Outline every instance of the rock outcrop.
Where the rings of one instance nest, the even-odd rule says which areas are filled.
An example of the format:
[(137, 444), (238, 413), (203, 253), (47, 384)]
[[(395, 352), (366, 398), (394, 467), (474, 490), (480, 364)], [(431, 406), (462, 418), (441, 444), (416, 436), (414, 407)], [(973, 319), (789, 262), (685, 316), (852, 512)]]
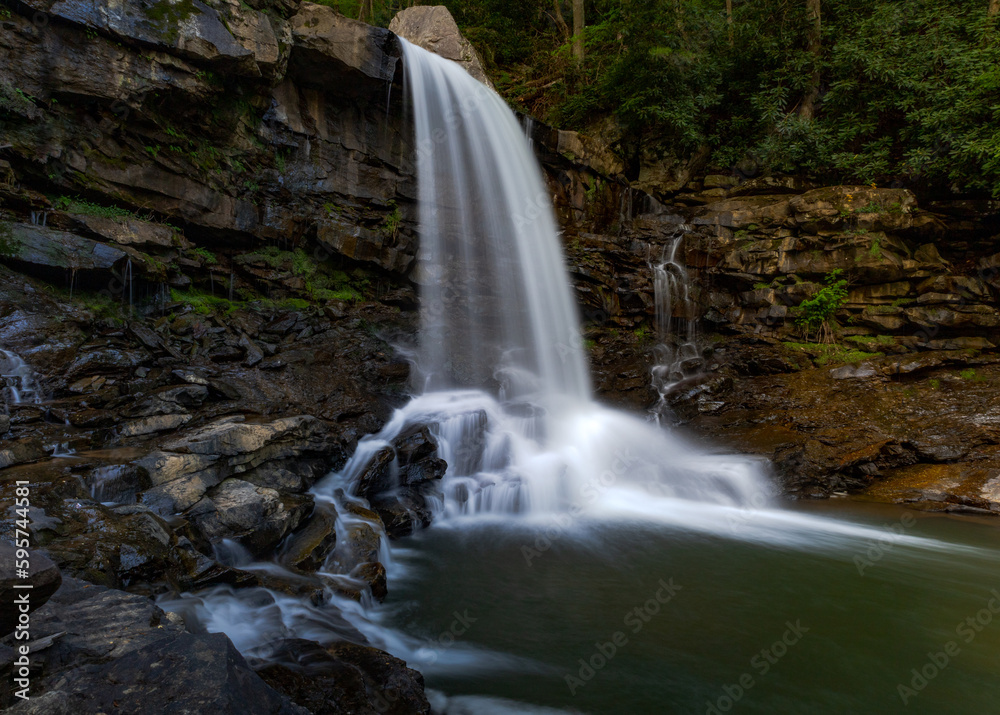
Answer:
[(463, 36), (449, 10), (444, 6), (416, 6), (403, 9), (394, 17), (389, 26), (390, 31), (418, 46), (459, 64), (474, 78), (494, 90), (494, 85), (485, 71), (481, 59), (472, 44)]

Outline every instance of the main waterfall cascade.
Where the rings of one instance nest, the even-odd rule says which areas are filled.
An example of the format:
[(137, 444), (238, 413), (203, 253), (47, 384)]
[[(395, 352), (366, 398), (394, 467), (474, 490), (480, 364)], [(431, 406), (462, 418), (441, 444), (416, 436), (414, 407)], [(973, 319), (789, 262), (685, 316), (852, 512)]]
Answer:
[[(581, 544), (609, 529), (639, 524), (668, 533), (685, 533), (800, 552), (842, 552), (884, 535), (876, 528), (771, 507), (770, 484), (758, 459), (701, 452), (675, 435), (643, 419), (602, 407), (593, 401), (572, 295), (543, 178), (514, 115), (501, 99), (453, 63), (403, 41), (407, 82), (415, 121), (420, 202), (422, 331), (417, 360), (418, 394), (376, 434), (364, 438), (345, 467), (313, 486), (317, 508), (335, 511), (338, 544), (371, 513), (357, 491), (359, 478), (377, 453), (413, 427), (427, 427), (448, 467), (431, 501), (436, 535), (453, 530), (475, 535), (479, 528), (526, 534), (514, 542), (532, 544), (539, 534)], [(388, 627), (395, 607), (375, 607), (366, 594), (358, 603), (330, 589), (323, 604), (264, 589), (217, 588), (160, 603), (209, 631), (225, 631), (243, 653), (267, 660), (269, 642), (299, 636), (327, 644), (339, 639), (362, 640), (395, 654), (425, 673), (542, 672), (546, 666), (457, 641), (446, 648)], [(661, 332), (671, 334), (675, 300), (687, 301), (687, 277), (677, 257), (680, 235), (656, 267)], [(368, 525), (379, 532), (390, 585), (414, 578), (405, 541), (391, 553), (382, 530), (374, 520)], [(318, 573), (326, 580), (347, 587), (361, 585), (349, 556), (335, 551)], [(234, 545), (223, 545), (217, 555), (222, 561), (290, 579), (301, 578), (273, 562), (255, 564)], [(683, 374), (695, 336), (688, 332), (681, 340), (663, 379)], [(941, 543), (902, 534), (895, 544), (937, 550)]]

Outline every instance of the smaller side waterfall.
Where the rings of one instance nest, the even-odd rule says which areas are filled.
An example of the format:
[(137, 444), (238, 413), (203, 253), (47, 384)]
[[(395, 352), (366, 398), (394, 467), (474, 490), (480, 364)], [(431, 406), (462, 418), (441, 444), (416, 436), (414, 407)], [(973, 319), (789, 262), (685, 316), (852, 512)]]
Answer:
[(37, 386), (34, 373), (30, 366), (16, 354), (6, 350), (0, 349), (0, 392), (2, 392), (4, 401), (10, 404), (40, 403), (43, 399)]
[(659, 262), (649, 264), (653, 272), (657, 336), (659, 343), (656, 349), (656, 363), (652, 369), (652, 383), (660, 397), (658, 405), (653, 409), (658, 418), (666, 413), (666, 398), (681, 381), (699, 375), (705, 368), (698, 337), (697, 307), (692, 299), (690, 278), (683, 260), (679, 253), (690, 227), (682, 223), (677, 233), (664, 248)]

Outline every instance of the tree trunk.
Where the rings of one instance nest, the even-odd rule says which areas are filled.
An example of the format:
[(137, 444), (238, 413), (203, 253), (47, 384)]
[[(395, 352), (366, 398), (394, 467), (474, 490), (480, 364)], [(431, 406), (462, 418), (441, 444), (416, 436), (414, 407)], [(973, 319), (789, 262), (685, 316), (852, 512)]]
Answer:
[(996, 17), (1000, 11), (1000, 0), (990, 0), (989, 4), (988, 13), (990, 17)]
[(577, 63), (582, 65), (584, 60), (584, 50), (583, 31), (585, 26), (584, 7), (584, 0), (573, 0), (573, 57)]
[(359, 4), (359, 11), (358, 20), (364, 22), (368, 22), (373, 14), (372, 5), (373, 0), (362, 0)]
[(571, 36), (571, 32), (564, 18), (561, 7), (562, 3), (561, 0), (553, 0), (553, 16), (555, 22), (564, 42), (570, 41)]
[[(726, 12), (728, 35), (728, 40), (731, 47), (734, 45), (733, 10), (732, 0), (726, 0)], [(991, 0), (994, 1), (1000, 2), (1000, 0)]]
[(806, 40), (808, 52), (813, 56), (813, 70), (804, 96), (800, 106), (799, 114), (802, 119), (808, 120), (813, 118), (815, 110), (815, 104), (819, 94), (821, 78), (820, 69), (820, 64), (822, 52), (821, 31), (821, 0), (806, 0), (807, 20), (808, 24)]

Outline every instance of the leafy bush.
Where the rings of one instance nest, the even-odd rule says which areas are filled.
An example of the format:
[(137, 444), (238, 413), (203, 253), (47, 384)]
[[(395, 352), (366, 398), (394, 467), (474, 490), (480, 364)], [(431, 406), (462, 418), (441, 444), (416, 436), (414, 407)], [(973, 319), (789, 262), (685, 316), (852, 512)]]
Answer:
[(825, 279), (826, 285), (816, 292), (814, 296), (803, 301), (794, 311), (797, 316), (796, 323), (803, 328), (807, 341), (812, 331), (816, 332), (817, 342), (832, 342), (833, 335), (830, 326), (830, 322), (836, 313), (846, 302), (848, 295), (848, 281), (840, 277), (843, 270), (837, 269), (828, 274)]

